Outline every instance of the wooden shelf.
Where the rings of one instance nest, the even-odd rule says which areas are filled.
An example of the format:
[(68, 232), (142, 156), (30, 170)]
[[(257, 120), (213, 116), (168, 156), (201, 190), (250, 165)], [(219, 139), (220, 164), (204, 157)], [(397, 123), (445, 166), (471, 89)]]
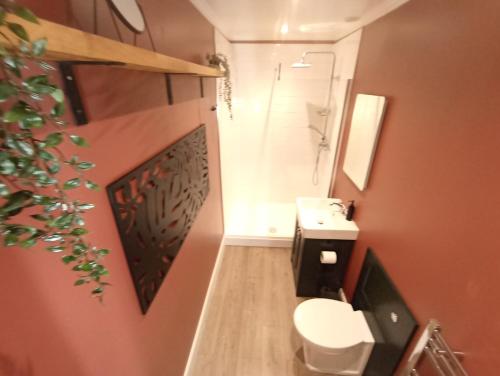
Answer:
[[(65, 61), (84, 61), (108, 63), (115, 63), (123, 68), (164, 73), (193, 75), (207, 77), (223, 77), (222, 73), (217, 69), (197, 64), (158, 53), (72, 28), (44, 20), (39, 20), (39, 24), (30, 23), (16, 16), (8, 14), (8, 20), (23, 25), (32, 40), (44, 37), (48, 39), (47, 51), (44, 57), (48, 60)], [(15, 36), (7, 29), (8, 34), (15, 40)], [(0, 40), (1, 44), (8, 47), (6, 41)]]

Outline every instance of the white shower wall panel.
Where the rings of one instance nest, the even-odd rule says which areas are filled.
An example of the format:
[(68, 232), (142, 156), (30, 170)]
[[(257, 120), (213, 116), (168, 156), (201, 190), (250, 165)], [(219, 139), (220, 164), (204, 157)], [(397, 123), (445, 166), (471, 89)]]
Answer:
[[(228, 56), (232, 69), (234, 119), (230, 121), (222, 100), (218, 105), (218, 113), (220, 130), (223, 197), (226, 235), (248, 237), (274, 237), (289, 238), (293, 235), (295, 218), (295, 197), (300, 196), (327, 196), (330, 182), (335, 151), (334, 147), (322, 153), (318, 168), (318, 185), (313, 184), (312, 178), (320, 136), (310, 128), (306, 104), (310, 102), (320, 107), (324, 106), (327, 95), (332, 58), (328, 55), (308, 55), (307, 60), (313, 67), (306, 69), (291, 69), (291, 64), (297, 61), (305, 51), (334, 51), (333, 44), (229, 44), (219, 33), (216, 37), (216, 49)], [(344, 100), (345, 81), (341, 86), (339, 73), (339, 94), (335, 85), (333, 100)], [(329, 128), (330, 133), (341, 120), (333, 107)], [(315, 124), (319, 129), (324, 124)], [(327, 134), (328, 141), (333, 135)]]

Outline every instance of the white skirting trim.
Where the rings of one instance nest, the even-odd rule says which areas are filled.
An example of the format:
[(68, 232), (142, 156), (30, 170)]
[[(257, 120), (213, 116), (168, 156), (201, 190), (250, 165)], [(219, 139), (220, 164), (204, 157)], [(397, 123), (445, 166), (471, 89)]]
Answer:
[(340, 299), (344, 302), (347, 303), (349, 303), (345, 294), (344, 290), (341, 287), (338, 292), (339, 294)]
[(216, 283), (217, 277), (219, 273), (221, 264), (223, 259), (225, 241), (224, 238), (221, 242), (220, 246), (214, 267), (205, 297), (204, 303), (202, 309), (198, 322), (194, 338), (192, 344), (191, 348), (184, 372), (184, 376), (190, 376), (192, 372), (191, 369), (194, 357), (196, 356), (199, 344), (199, 338), (204, 329), (205, 317), (207, 313), (209, 305), (213, 295)]
[(291, 247), (293, 243), (293, 237), (277, 237), (251, 236), (229, 235), (225, 235), (224, 240), (224, 245), (243, 246), (271, 247)]

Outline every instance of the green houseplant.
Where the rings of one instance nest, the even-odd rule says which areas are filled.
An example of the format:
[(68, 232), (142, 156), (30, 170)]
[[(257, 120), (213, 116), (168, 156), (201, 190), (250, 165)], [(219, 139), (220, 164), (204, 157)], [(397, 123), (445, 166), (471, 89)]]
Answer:
[[(97, 184), (85, 178), (85, 172), (95, 166), (92, 162), (81, 160), (76, 154), (68, 157), (60, 150), (63, 143), (70, 143), (80, 147), (88, 147), (87, 141), (82, 137), (69, 133), (62, 117), (65, 111), (64, 93), (52, 80), (53, 66), (42, 60), (47, 44), (46, 38), (31, 41), (27, 32), (12, 14), (32, 23), (38, 23), (37, 17), (28, 9), (12, 1), (0, 0), (0, 56), (1, 62), (0, 99), (0, 233), (5, 247), (16, 246), (28, 248), (42, 244), (47, 251), (61, 254), (62, 262), (72, 268), (78, 276), (74, 285), (92, 284), (92, 295), (102, 298), (107, 283), (102, 278), (109, 273), (101, 263), (101, 258), (108, 254), (109, 250), (96, 247), (84, 238), (87, 233), (83, 214), (93, 208), (93, 204), (73, 198), (68, 191), (82, 186), (92, 190), (98, 189)], [(63, 172), (72, 171), (72, 177), (64, 182), (59, 176)], [(37, 70), (43, 73), (34, 74)]]
[(232, 103), (232, 92), (231, 73), (229, 64), (228, 59), (226, 55), (219, 53), (206, 55), (210, 66), (212, 66), (220, 70), (224, 73), (223, 80), (220, 81), (220, 85), (218, 90), (220, 98), (225, 102), (228, 110), (230, 119), (233, 120)]

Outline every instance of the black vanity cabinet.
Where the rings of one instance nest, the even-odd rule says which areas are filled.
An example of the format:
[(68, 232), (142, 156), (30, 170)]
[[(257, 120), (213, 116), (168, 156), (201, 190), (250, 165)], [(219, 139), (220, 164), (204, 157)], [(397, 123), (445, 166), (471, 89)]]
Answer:
[[(326, 288), (332, 291), (338, 291), (342, 284), (354, 243), (354, 240), (316, 239), (304, 238), (300, 227), (297, 222), (291, 258), (297, 297), (317, 297), (321, 296), (321, 291)], [(320, 261), (320, 255), (322, 251), (335, 251), (337, 254), (337, 262), (334, 264), (322, 264)]]

